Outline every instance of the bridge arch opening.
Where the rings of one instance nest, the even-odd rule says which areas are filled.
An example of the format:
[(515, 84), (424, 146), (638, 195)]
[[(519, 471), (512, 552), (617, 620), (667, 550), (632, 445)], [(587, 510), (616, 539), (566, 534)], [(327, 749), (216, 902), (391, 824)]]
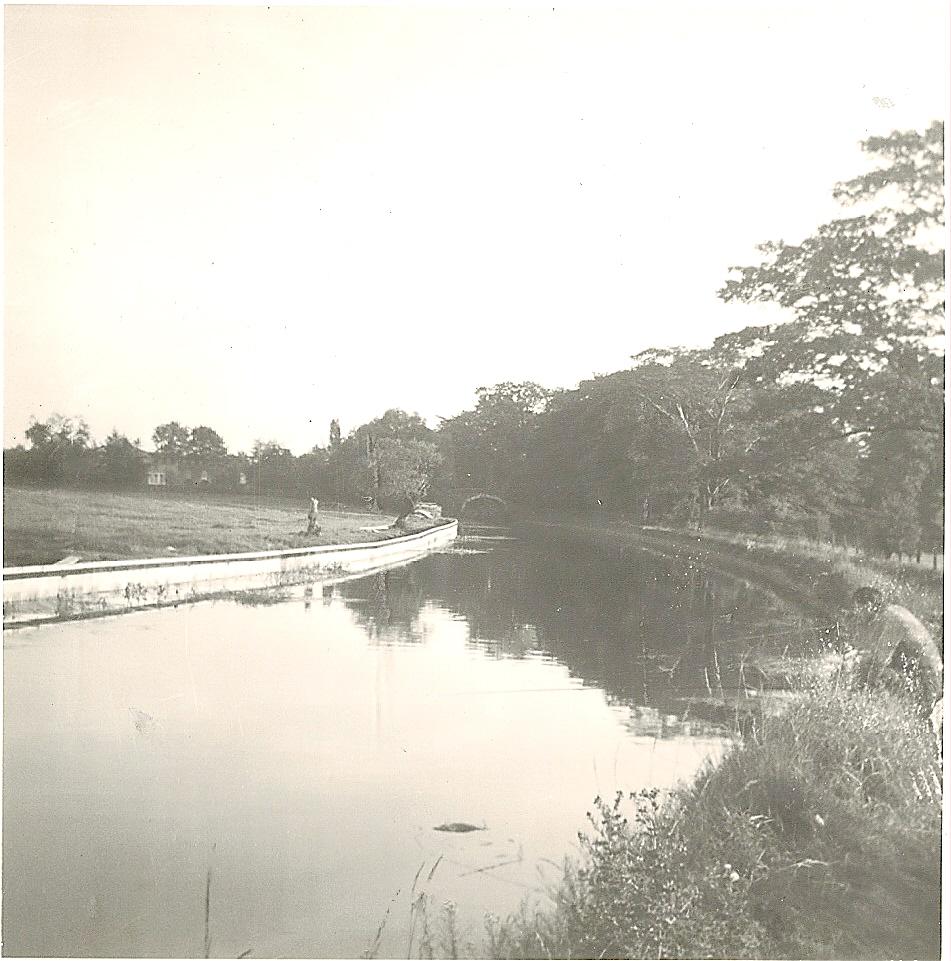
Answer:
[(492, 517), (499, 517), (508, 512), (508, 504), (504, 499), (496, 495), (485, 493), (479, 493), (466, 498), (462, 503), (460, 509), (460, 517), (465, 516), (468, 511), (469, 516)]

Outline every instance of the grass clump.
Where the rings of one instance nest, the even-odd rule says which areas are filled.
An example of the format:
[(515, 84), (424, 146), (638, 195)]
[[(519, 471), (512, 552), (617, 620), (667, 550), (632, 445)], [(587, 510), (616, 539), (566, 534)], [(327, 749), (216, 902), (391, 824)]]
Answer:
[(655, 791), (595, 802), (589, 834), (582, 835), (583, 857), (554, 894), (555, 908), (530, 912), (491, 927), (488, 946), (495, 957), (894, 958), (939, 956), (940, 908), (941, 771), (932, 735), (902, 694), (850, 685), (842, 679), (813, 680), (799, 702), (782, 715), (768, 718), (715, 769), (707, 771), (693, 786), (663, 797)]

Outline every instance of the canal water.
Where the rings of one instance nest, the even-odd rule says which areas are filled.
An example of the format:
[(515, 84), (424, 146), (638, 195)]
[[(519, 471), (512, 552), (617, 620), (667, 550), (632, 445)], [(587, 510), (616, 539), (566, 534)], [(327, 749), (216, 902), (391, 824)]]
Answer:
[(462, 536), (451, 548), (407, 565), (326, 587), (261, 592), (174, 608), (4, 633), (3, 948), (6, 955), (103, 956), (407, 956), (452, 904), (461, 936), (478, 954), (485, 912), (503, 916), (524, 904), (544, 904), (566, 857), (574, 857), (594, 796), (653, 787), (671, 788), (729, 749), (722, 703), (746, 694), (753, 660), (799, 647), (810, 626), (772, 597), (746, 584), (710, 577), (688, 560), (663, 559), (635, 550), (597, 550), (554, 535), (527, 541), (498, 528)]

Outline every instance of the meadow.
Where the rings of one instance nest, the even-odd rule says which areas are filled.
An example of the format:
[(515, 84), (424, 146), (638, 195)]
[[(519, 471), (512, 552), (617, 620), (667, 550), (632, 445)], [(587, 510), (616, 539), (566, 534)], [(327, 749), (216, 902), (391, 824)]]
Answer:
[(152, 494), (148, 492), (121, 493), (68, 490), (5, 488), (3, 502), (3, 564), (9, 566), (54, 563), (69, 556), (85, 561), (213, 554), (357, 542), (394, 536), (398, 530), (369, 531), (364, 528), (390, 526), (394, 517), (349, 509), (320, 510), (320, 535), (306, 535), (308, 504), (288, 498), (273, 497)]

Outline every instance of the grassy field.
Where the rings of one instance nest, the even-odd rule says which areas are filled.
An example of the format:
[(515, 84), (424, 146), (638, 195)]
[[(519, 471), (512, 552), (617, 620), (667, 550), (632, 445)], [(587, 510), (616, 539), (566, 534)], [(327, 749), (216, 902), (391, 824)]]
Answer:
[(339, 510), (320, 512), (321, 535), (306, 536), (307, 503), (277, 498), (152, 495), (148, 493), (116, 493), (63, 490), (4, 489), (3, 516), (3, 565), (7, 566), (52, 563), (71, 555), (84, 560), (97, 560), (196, 555), (355, 542), (391, 536), (399, 531), (368, 532), (361, 528), (390, 525), (394, 518), (366, 512)]

